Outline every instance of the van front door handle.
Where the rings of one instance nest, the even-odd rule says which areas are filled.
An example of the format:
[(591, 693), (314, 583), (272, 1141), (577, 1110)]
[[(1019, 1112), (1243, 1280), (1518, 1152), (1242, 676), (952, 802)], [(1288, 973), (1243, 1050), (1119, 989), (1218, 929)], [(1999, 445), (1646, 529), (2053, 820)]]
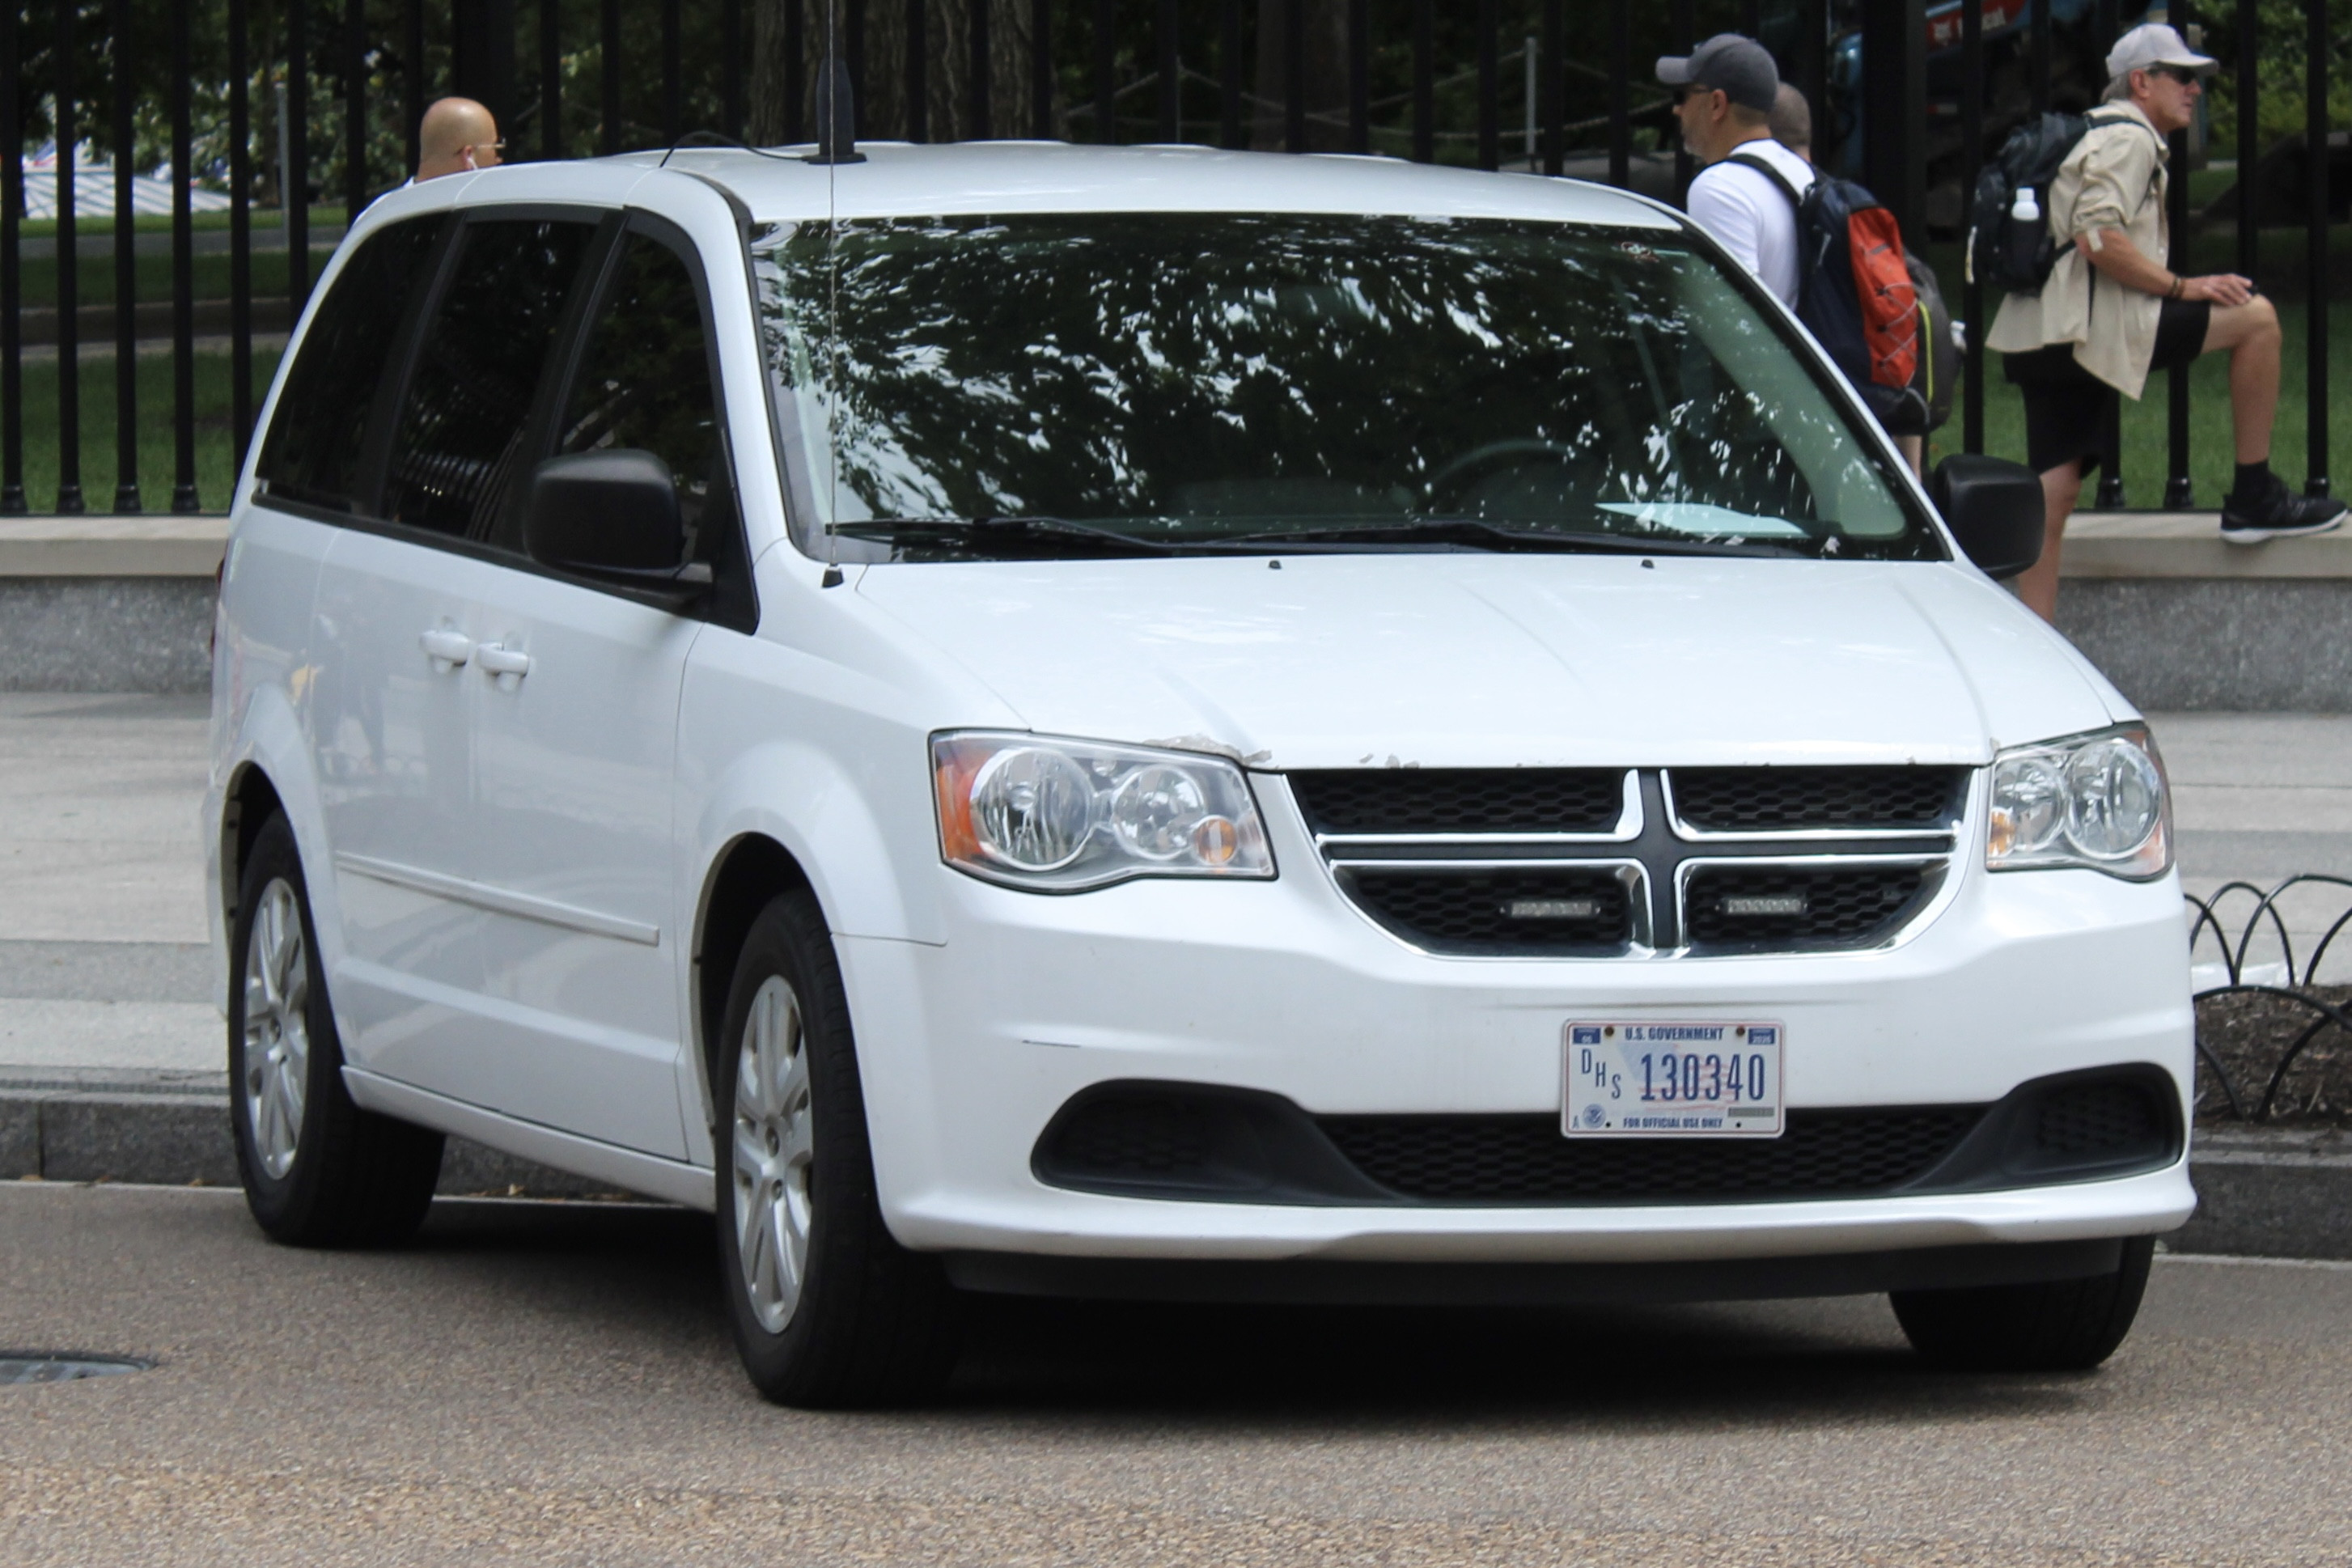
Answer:
[(474, 645), (464, 634), (451, 627), (444, 626), (424, 632), (419, 638), (421, 647), (436, 663), (436, 667), (453, 669), (467, 665), (474, 651)]
[(513, 677), (518, 679), (528, 674), (531, 667), (531, 660), (528, 654), (519, 649), (511, 649), (496, 643), (485, 643), (475, 650), (478, 665), (486, 674), (495, 678)]

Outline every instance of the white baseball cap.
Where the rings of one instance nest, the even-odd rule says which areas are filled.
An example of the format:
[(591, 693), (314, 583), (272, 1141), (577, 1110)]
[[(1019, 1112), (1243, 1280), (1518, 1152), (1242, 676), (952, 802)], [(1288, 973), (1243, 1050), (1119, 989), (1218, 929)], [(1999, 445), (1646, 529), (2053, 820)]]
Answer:
[(2167, 24), (2142, 24), (2123, 34), (2107, 55), (2105, 63), (2109, 80), (2120, 79), (2133, 70), (2173, 66), (2208, 75), (2218, 68), (2218, 61), (2192, 51), (2176, 30)]

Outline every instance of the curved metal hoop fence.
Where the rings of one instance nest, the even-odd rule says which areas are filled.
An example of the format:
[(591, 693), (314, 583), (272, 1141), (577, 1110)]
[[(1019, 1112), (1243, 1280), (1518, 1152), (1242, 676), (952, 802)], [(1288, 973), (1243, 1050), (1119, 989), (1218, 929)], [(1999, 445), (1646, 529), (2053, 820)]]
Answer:
[[(2228, 983), (2196, 990), (2192, 1002), (2230, 995), (2281, 997), (2309, 1018), (2279, 1055), (2257, 1097), (2251, 1100), (2252, 1085), (2241, 1086), (2207, 1044), (2200, 1021), (2197, 1040), (2198, 1059), (2212, 1076), (2234, 1120), (2262, 1121), (2271, 1119), (2289, 1070), (2331, 1024), (2352, 1037), (2352, 1016), (2316, 994), (2318, 974), (2333, 945), (2352, 923), (2352, 879), (2315, 873), (2293, 876), (2267, 889), (2243, 880), (2228, 882), (2205, 898), (2187, 897), (2196, 914), (2191, 925), (2191, 956), (2209, 933), (2218, 951)], [(2346, 903), (2299, 962), (2294, 938), (2278, 900), (2297, 888), (2341, 889)], [(2250, 956), (2265, 936), (2274, 938), (2281, 954), (2275, 964), (2250, 964)], [(2266, 976), (2261, 984), (2248, 978), (2258, 972)], [(2231, 926), (2244, 910), (2242, 923)]]

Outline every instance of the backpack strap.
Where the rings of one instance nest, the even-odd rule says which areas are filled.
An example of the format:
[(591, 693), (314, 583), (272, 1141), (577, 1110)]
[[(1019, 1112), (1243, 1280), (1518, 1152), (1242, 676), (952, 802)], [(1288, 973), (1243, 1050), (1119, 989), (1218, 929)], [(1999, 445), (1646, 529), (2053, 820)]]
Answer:
[(1735, 153), (1725, 158), (1722, 162), (1738, 164), (1764, 174), (1785, 196), (1793, 209), (1802, 211), (1803, 198), (1783, 174), (1764, 159), (1749, 154)]

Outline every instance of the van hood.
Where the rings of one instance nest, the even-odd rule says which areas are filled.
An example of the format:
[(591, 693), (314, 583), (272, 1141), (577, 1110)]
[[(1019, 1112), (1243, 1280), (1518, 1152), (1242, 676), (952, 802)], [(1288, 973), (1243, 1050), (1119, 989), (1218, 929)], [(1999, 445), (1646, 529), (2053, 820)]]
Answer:
[[(2099, 728), (2129, 715), (2128, 706), (2067, 644), (1996, 585), (1964, 565), (1674, 557), (1402, 552), (1283, 556), (873, 565), (858, 573), (856, 593), (995, 692), (1024, 725), (1040, 732), (1226, 752), (1261, 768), (1381, 766), (1575, 766), (1842, 762), (1982, 763), (2000, 747)], [(1002, 723), (1001, 717), (948, 714), (940, 725)]]

